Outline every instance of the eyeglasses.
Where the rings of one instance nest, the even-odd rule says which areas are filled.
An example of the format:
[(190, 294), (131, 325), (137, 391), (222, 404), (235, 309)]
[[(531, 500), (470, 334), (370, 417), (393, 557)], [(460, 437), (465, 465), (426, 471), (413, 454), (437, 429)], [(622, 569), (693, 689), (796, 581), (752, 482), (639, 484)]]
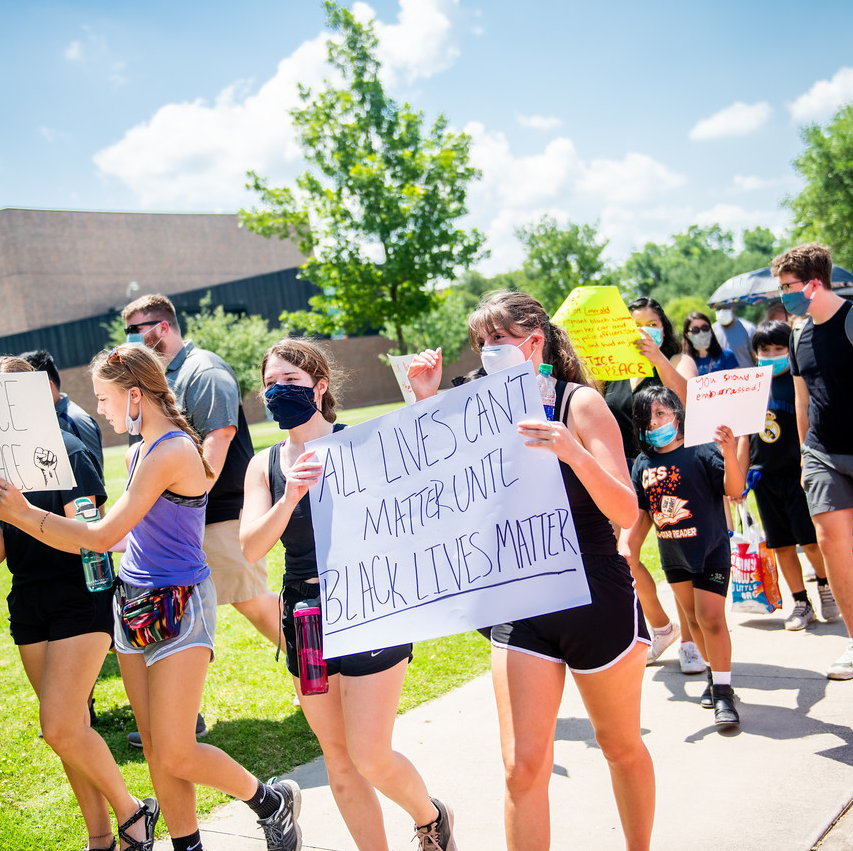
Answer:
[(140, 329), (146, 326), (152, 326), (159, 325), (161, 320), (151, 320), (149, 321), (144, 321), (126, 326), (125, 331), (127, 335), (140, 333)]
[(712, 330), (710, 325), (706, 323), (702, 324), (703, 325), (692, 326), (688, 329), (688, 333), (708, 332)]
[(779, 285), (779, 289), (782, 294), (788, 294), (791, 292), (790, 289), (791, 286), (798, 284), (805, 286), (808, 283), (797, 279), (797, 281), (791, 281), (787, 283)]

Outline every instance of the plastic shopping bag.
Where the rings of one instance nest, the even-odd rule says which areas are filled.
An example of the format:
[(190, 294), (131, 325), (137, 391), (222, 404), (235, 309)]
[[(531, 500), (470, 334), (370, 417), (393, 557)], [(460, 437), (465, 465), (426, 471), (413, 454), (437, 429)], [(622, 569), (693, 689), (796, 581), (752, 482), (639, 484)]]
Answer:
[(774, 552), (766, 547), (766, 540), (762, 529), (746, 508), (745, 504), (741, 503), (737, 506), (741, 530), (733, 535), (732, 564), (731, 579), (733, 612), (762, 614), (771, 613), (781, 608), (782, 604), (778, 581), (778, 569), (776, 565)]

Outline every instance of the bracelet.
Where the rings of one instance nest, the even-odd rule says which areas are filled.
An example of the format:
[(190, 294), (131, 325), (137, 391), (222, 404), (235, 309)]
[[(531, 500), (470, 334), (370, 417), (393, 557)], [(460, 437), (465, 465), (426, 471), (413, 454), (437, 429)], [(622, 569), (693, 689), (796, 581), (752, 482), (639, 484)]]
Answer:
[(40, 522), (39, 526), (39, 530), (41, 534), (44, 534), (43, 526), (47, 518), (50, 514), (52, 512), (48, 511), (45, 511), (45, 513)]

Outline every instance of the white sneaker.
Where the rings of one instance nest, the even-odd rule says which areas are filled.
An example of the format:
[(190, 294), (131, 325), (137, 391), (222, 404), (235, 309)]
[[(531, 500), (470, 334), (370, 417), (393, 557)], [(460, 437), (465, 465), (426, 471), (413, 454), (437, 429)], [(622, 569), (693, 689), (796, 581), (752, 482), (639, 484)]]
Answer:
[(680, 638), (680, 626), (676, 621), (671, 621), (668, 627), (659, 630), (652, 627), (652, 643), (648, 649), (646, 665), (651, 664), (658, 659), (663, 652)]
[(820, 602), (820, 612), (821, 618), (825, 621), (833, 620), (839, 616), (839, 609), (831, 590), (828, 584), (826, 585), (818, 586), (818, 590)]
[(706, 672), (707, 665), (696, 645), (693, 641), (684, 641), (679, 645), (678, 655), (681, 671), (685, 674), (697, 674)]
[(846, 680), (853, 679), (853, 638), (848, 643), (847, 647), (841, 657), (830, 665), (827, 672), (827, 678), (835, 680)]
[(805, 629), (811, 623), (816, 620), (813, 608), (809, 602), (795, 601), (794, 607), (791, 613), (785, 621), (784, 624), (786, 630), (796, 631)]

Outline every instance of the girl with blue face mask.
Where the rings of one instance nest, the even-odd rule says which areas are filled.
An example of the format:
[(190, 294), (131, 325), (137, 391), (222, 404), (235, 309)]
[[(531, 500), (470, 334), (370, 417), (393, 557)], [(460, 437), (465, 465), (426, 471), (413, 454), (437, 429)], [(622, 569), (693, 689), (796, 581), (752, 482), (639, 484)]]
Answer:
[(665, 387), (651, 387), (638, 394), (634, 406), (634, 425), (637, 442), (642, 450), (633, 467), (632, 480), (638, 497), (640, 518), (635, 528), (647, 534), (653, 524), (656, 528), (662, 567), (702, 656), (710, 664), (707, 670), (708, 686), (700, 701), (703, 708), (714, 708), (716, 725), (722, 729), (738, 726), (739, 718), (731, 685), (731, 638), (726, 624), (725, 609), (730, 573), (730, 549), (723, 497), (739, 498), (744, 488), (744, 476), (737, 458), (735, 437), (728, 426), (719, 426), (716, 431), (714, 443), (688, 447), (683, 446), (683, 406), (674, 392)]

